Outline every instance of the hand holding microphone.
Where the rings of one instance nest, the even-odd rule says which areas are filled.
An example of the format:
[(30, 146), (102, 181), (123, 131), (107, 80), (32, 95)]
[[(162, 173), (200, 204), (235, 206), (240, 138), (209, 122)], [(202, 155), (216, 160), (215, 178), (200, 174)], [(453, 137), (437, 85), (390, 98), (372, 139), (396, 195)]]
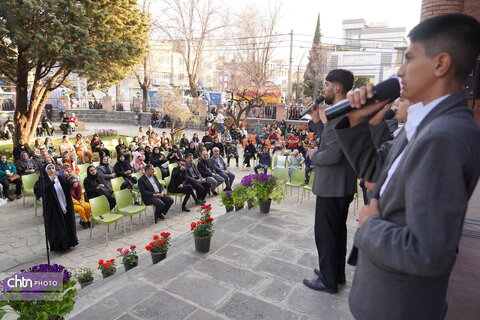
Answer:
[(325, 110), (326, 115), (329, 120), (336, 118), (346, 113), (350, 121), (350, 125), (353, 126), (363, 121), (366, 117), (379, 109), (385, 104), (394, 100), (400, 96), (400, 84), (397, 78), (391, 78), (382, 82), (381, 82), (374, 87), (371, 83), (365, 87), (359, 88), (349, 92), (347, 95), (347, 101), (342, 102)]

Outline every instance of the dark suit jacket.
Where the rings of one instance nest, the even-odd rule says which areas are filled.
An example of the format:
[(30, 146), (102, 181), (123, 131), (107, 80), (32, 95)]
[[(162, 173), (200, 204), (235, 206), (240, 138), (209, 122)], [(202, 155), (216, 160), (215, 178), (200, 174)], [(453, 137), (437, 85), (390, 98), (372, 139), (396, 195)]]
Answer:
[[(476, 185), (480, 172), (480, 130), (473, 119), (472, 112), (466, 105), (466, 92), (462, 90), (452, 94), (435, 107), (418, 126), (415, 137), (406, 145), (405, 131), (399, 134), (385, 157), (379, 154), (372, 141), (367, 121), (350, 129), (347, 119), (338, 124), (336, 132), (346, 156), (362, 177), (378, 176), (373, 195), (379, 202), (380, 215), (369, 218), (358, 231), (354, 239), (354, 244), (359, 250), (359, 257), (351, 291), (349, 302), (352, 313), (358, 319), (443, 319), (446, 312), (446, 294), (448, 279), (454, 263), (468, 201)], [(392, 164), (404, 147), (404, 154), (388, 186), (380, 198), (379, 192)]]
[(342, 197), (355, 194), (357, 189), (356, 180), (357, 176), (349, 163), (343, 153), (338, 142), (334, 129), (335, 125), (343, 118), (338, 118), (327, 122), (325, 125), (320, 121), (311, 125), (311, 128), (314, 129), (318, 137), (322, 138), (317, 152), (312, 155), (311, 160), (314, 165), (315, 176), (312, 191), (316, 196), (325, 197)]
[[(143, 202), (148, 205), (152, 203), (151, 202), (150, 199), (153, 198), (153, 194), (155, 193), (154, 189), (152, 185), (148, 179), (145, 174), (138, 180), (138, 185), (142, 198)], [(162, 186), (159, 182), (155, 175), (153, 175), (153, 178), (160, 192), (164, 191)]]

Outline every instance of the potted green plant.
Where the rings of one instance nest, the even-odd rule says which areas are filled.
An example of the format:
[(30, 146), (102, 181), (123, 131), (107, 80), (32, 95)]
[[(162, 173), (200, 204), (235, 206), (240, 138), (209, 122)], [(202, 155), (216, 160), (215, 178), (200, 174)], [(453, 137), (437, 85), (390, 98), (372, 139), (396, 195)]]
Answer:
[(126, 271), (128, 271), (138, 265), (138, 256), (136, 250), (136, 246), (131, 244), (130, 249), (128, 249), (118, 248), (117, 250), (119, 259), (120, 258), (122, 258), (122, 263), (124, 264), (125, 270)]
[(112, 259), (106, 260), (100, 259), (98, 262), (98, 269), (101, 270), (102, 277), (105, 278), (106, 278), (116, 273), (115, 260), (116, 259)]
[[(75, 303), (74, 298), (77, 292), (74, 287), (77, 283), (72, 277), (70, 272), (62, 265), (39, 264), (18, 272), (10, 277), (0, 281), (0, 318), (9, 313), (15, 314), (20, 319), (34, 319), (57, 320), (62, 319), (66, 316), (73, 310)], [(45, 284), (38, 284), (34, 286), (35, 292), (25, 287), (17, 288), (18, 283), (14, 281), (9, 282), (9, 279), (13, 279), (21, 277), (27, 280), (38, 281)], [(8, 284), (15, 283), (12, 287)]]
[(148, 244), (145, 248), (145, 249), (151, 253), (152, 260), (153, 264), (155, 264), (165, 259), (166, 258), (168, 249), (170, 245), (170, 233), (166, 232), (163, 232), (159, 235), (155, 235), (152, 237), (153, 241)]
[(247, 187), (241, 184), (237, 184), (239, 185), (234, 186), (232, 193), (233, 202), (235, 207), (235, 211), (240, 211), (238, 210), (244, 209), (243, 208), (249, 197), (247, 191)]
[(200, 252), (205, 253), (209, 251), (211, 240), (211, 236), (212, 238), (214, 232), (213, 227), (213, 223), (214, 219), (210, 216), (211, 212), (211, 204), (200, 207), (201, 218), (196, 222), (192, 222), (190, 225), (194, 237), (196, 250)]
[(246, 187), (246, 193), (248, 209), (254, 208), (254, 204), (256, 196), (255, 191), (252, 187), (253, 180), (256, 175), (257, 174), (251, 174), (244, 176), (241, 180), (241, 184)]
[(224, 191), (226, 192), (222, 192), (220, 196), (221, 202), (225, 207), (226, 208), (226, 212), (229, 212), (233, 210), (234, 208), (234, 204), (232, 196), (232, 191)]
[(252, 180), (252, 184), (251, 186), (252, 190), (256, 196), (256, 200), (254, 203), (255, 205), (260, 204), (260, 211), (263, 213), (268, 213), (270, 209), (272, 199), (278, 203), (282, 200), (284, 193), (283, 187), (281, 185), (278, 181), (277, 178), (272, 175), (264, 173), (262, 173), (254, 176)]
[(94, 282), (94, 277), (93, 272), (91, 268), (86, 267), (80, 269), (75, 272), (75, 277), (78, 283), (80, 284), (81, 288), (83, 288), (88, 285)]

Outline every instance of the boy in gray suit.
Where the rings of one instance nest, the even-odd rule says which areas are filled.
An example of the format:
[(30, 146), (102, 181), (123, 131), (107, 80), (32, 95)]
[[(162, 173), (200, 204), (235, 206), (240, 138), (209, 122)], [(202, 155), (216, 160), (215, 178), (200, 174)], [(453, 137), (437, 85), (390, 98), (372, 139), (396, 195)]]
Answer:
[(356, 319), (444, 319), (447, 310), (446, 297), (449, 276), (454, 264), (468, 202), (480, 176), (480, 131), (467, 104), (467, 94), (462, 88), (467, 76), (473, 68), (480, 51), (480, 23), (472, 17), (461, 14), (450, 14), (423, 21), (412, 30), (409, 35), (411, 42), (405, 54), (406, 59), (398, 72), (402, 85), (402, 96), (416, 103), (408, 109), (408, 120), (403, 130), (397, 135), (386, 157), (380, 156), (384, 149), (377, 150), (372, 142), (367, 117), (370, 113), (381, 108), (385, 102), (378, 102), (361, 107), (373, 94), (373, 86), (368, 86), (351, 92), (347, 96), (351, 106), (358, 109), (352, 112), (336, 126), (336, 132), (343, 151), (362, 179), (375, 183), (371, 201), (359, 213), (359, 228), (354, 239), (354, 245), (360, 250), (349, 301), (351, 311)]

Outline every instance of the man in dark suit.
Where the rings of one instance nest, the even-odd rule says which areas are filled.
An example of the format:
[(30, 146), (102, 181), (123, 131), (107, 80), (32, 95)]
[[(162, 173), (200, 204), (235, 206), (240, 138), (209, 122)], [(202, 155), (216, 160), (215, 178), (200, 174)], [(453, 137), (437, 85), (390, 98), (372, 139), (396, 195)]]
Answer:
[(185, 158), (187, 165), (187, 170), (186, 179), (188, 183), (195, 189), (197, 195), (197, 199), (196, 204), (205, 204), (205, 199), (208, 193), (211, 188), (211, 184), (203, 177), (196, 166), (193, 162), (193, 154), (187, 154)]
[(398, 73), (402, 83), (402, 96), (417, 103), (409, 108), (407, 124), (397, 136), (385, 158), (383, 145), (377, 150), (372, 140), (367, 118), (369, 114), (381, 108), (385, 102), (372, 103), (361, 108), (361, 104), (373, 95), (373, 86), (368, 86), (351, 92), (348, 96), (351, 106), (359, 109), (352, 112), (336, 126), (336, 131), (343, 151), (361, 177), (375, 183), (370, 203), (361, 209), (359, 216), (359, 228), (354, 239), (354, 244), (359, 250), (358, 260), (349, 300), (350, 309), (356, 319), (384, 319), (388, 320), (405, 319), (444, 319), (447, 310), (446, 297), (449, 276), (454, 264), (468, 202), (480, 175), (480, 131), (467, 104), (467, 94), (462, 88), (467, 76), (473, 68), (480, 51), (480, 23), (472, 17), (461, 14), (449, 14), (425, 20), (414, 28), (409, 35), (411, 42), (405, 54), (406, 58)]
[(162, 186), (154, 174), (154, 169), (153, 165), (149, 164), (145, 166), (145, 173), (138, 181), (138, 185), (142, 198), (143, 202), (147, 205), (155, 205), (155, 223), (158, 219), (163, 220), (169, 209), (174, 202), (172, 198), (166, 194)]
[[(319, 261), (319, 268), (314, 270), (317, 278), (312, 280), (304, 279), (304, 284), (311, 289), (333, 293), (338, 292), (338, 284), (346, 283), (345, 274), (345, 264), (347, 233), (346, 222), (349, 206), (356, 191), (356, 174), (341, 151), (333, 128), (342, 118), (335, 119), (327, 122), (323, 112), (317, 107), (310, 112), (312, 117), (311, 128), (321, 139), (319, 147), (309, 150), (309, 156), (314, 166), (315, 177), (312, 191), (317, 196), (316, 200), (314, 232)], [(354, 77), (350, 71), (339, 69), (333, 69), (327, 75), (324, 88), (322, 92), (325, 97), (325, 104), (334, 105), (344, 100), (348, 91), (352, 88)]]

